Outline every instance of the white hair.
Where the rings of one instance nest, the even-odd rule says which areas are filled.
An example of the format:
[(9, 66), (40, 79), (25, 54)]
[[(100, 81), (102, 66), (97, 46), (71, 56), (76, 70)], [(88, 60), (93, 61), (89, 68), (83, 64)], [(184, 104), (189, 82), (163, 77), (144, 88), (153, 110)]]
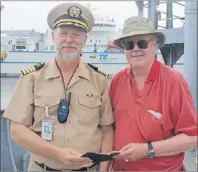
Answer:
[(154, 35), (153, 34), (151, 38), (154, 42), (155, 46), (156, 50), (155, 51), (157, 55), (159, 48), (158, 42), (158, 38)]

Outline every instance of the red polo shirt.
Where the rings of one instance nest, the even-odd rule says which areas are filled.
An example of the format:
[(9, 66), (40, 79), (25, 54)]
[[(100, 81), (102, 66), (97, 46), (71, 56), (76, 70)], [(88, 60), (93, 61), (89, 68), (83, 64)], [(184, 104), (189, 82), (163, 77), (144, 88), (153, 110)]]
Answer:
[[(145, 143), (151, 141), (153, 142), (166, 139), (174, 136), (175, 134), (184, 133), (191, 136), (197, 135), (197, 119), (195, 107), (194, 108), (192, 97), (190, 93), (188, 85), (181, 74), (173, 69), (155, 60), (151, 69), (144, 87), (140, 93), (138, 90), (135, 81), (131, 75), (130, 68), (126, 68), (116, 74), (112, 79), (110, 89), (111, 99), (116, 122), (115, 143), (115, 149), (119, 150), (124, 146), (130, 143)], [(173, 156), (157, 157), (153, 159), (144, 159), (133, 162), (126, 162), (123, 160), (118, 161), (120, 168), (130, 171), (166, 170), (178, 170), (182, 167), (184, 158), (184, 153)], [(156, 112), (157, 113), (150, 113), (149, 109)]]

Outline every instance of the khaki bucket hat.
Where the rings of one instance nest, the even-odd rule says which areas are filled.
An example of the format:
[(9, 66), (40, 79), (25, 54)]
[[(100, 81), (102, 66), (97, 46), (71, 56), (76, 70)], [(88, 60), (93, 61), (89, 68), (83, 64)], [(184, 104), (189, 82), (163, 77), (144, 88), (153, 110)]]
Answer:
[(151, 21), (146, 18), (139, 16), (137, 17), (131, 17), (126, 20), (125, 21), (123, 26), (122, 35), (122, 36), (115, 40), (114, 39), (114, 44), (115, 44), (121, 48), (124, 48), (123, 39), (127, 37), (138, 35), (145, 35), (150, 34), (156, 36), (158, 40), (158, 48), (160, 48), (164, 45), (165, 39), (165, 35), (163, 33), (159, 32), (155, 32), (154, 28)]

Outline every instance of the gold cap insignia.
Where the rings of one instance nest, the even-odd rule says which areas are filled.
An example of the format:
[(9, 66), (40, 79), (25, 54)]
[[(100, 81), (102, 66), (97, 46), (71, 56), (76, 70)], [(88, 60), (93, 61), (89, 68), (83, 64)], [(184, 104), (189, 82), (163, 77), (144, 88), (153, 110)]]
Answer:
[(75, 6), (72, 6), (68, 8), (68, 14), (72, 17), (80, 18), (79, 17), (81, 16), (82, 12), (82, 10), (80, 8)]

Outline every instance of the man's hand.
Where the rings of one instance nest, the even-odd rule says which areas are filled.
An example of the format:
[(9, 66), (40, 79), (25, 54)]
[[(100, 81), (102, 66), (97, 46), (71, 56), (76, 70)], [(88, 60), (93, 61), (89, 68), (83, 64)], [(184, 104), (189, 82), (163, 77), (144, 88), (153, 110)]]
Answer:
[(62, 163), (67, 165), (78, 166), (85, 166), (83, 167), (87, 166), (92, 163), (92, 160), (86, 157), (80, 157), (83, 155), (78, 152), (72, 149), (68, 148), (64, 148), (62, 149), (61, 149), (58, 156), (58, 160)]
[(147, 144), (145, 143), (131, 143), (125, 146), (120, 150), (120, 154), (115, 156), (115, 159), (123, 159), (128, 162), (129, 161), (136, 161), (138, 160), (146, 157), (148, 150)]

